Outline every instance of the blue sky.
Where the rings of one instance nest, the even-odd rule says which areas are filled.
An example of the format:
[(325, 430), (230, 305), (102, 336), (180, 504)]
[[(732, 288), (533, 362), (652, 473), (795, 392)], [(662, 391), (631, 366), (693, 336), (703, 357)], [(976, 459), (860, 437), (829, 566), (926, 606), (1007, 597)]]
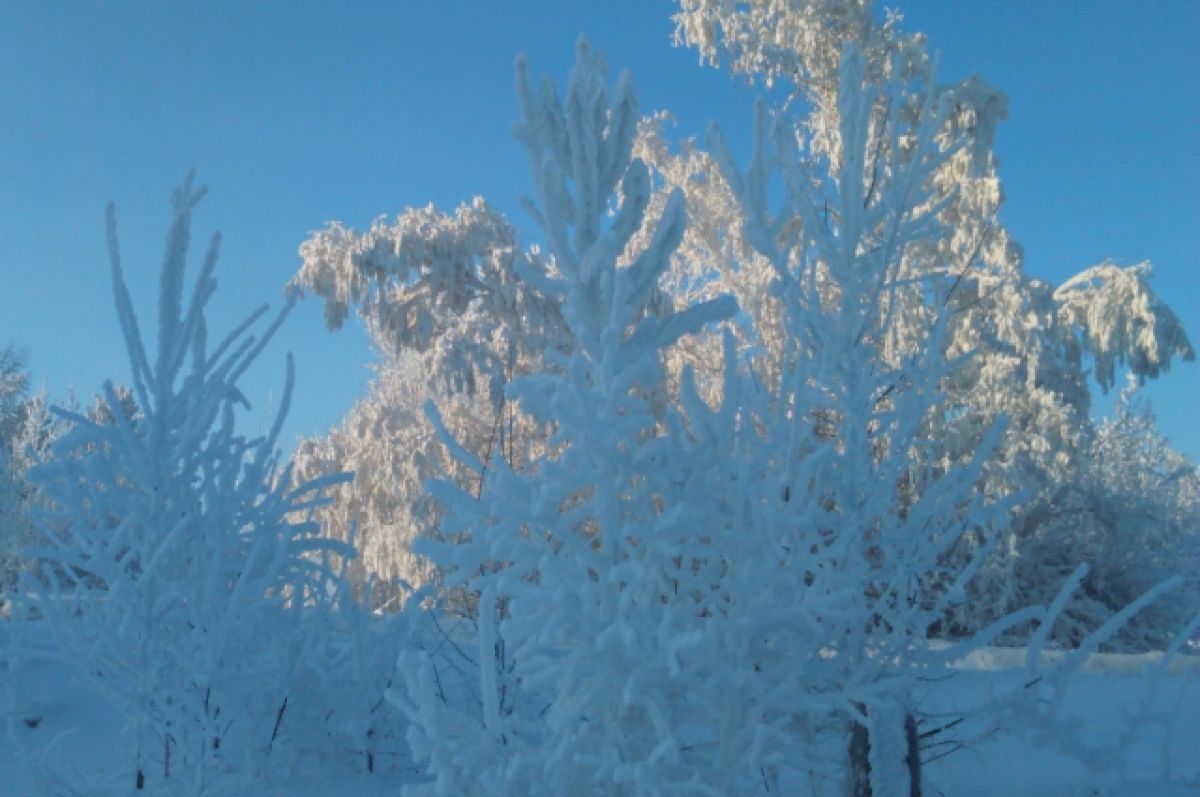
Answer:
[[(479, 193), (523, 224), (517, 200), (529, 187), (523, 154), (508, 133), (515, 114), (511, 65), (516, 52), (527, 51), (535, 71), (566, 78), (575, 37), (585, 31), (614, 68), (632, 68), (644, 110), (671, 109), (679, 136), (698, 134), (715, 118), (736, 146), (744, 142), (755, 92), (719, 71), (699, 66), (694, 52), (670, 46), (672, 4), (666, 0), (509, 0), (396, 0), (392, 2), (50, 3), (16, 0), (0, 6), (0, 346), (12, 342), (26, 354), (33, 379), (56, 397), (93, 394), (107, 376), (125, 382), (128, 373), (110, 300), (103, 217), (105, 202), (116, 200), (126, 268), (138, 306), (151, 314), (171, 190), (191, 166), (210, 190), (195, 219), (197, 243), (219, 228), (224, 239), (211, 327), (225, 329), (264, 300), (278, 306), (281, 288), (298, 266), (297, 248), (309, 232), (335, 219), (361, 229), (375, 216), (431, 202), (447, 210)], [(1200, 342), (1200, 156), (1200, 46), (1200, 5), (1187, 0), (1132, 4), (1124, 0), (917, 0), (899, 3), (909, 29), (929, 33), (944, 82), (977, 72), (1009, 94), (1010, 116), (996, 144), (1008, 202), (1001, 218), (1025, 248), (1027, 272), (1057, 282), (1104, 259), (1155, 262), (1157, 286)], [(297, 357), (297, 393), (285, 435), (317, 434), (336, 422), (365, 389), (372, 353), (361, 329), (325, 332), (318, 303), (301, 304), (244, 385), (257, 410), (251, 428), (266, 428), (265, 410), (278, 401), (285, 350)], [(1200, 460), (1200, 367), (1183, 363), (1147, 391), (1173, 444)]]

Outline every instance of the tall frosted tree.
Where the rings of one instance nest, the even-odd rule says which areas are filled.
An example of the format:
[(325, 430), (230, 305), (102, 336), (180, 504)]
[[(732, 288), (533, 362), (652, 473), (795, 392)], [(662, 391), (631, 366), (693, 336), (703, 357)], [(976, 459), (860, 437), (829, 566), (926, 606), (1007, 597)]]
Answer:
[[(560, 298), (563, 318), (575, 345), (569, 353), (551, 353), (545, 372), (516, 379), (507, 393), (523, 410), (552, 428), (547, 451), (525, 471), (500, 460), (493, 464), (492, 487), (477, 496), (448, 481), (436, 484), (434, 494), (450, 511), (442, 527), (462, 534), (458, 542), (438, 547), (433, 561), (449, 571), (448, 580), (479, 595), (479, 721), (436, 694), (437, 672), (419, 651), (401, 656), (407, 687), (393, 694), (413, 722), (409, 737), (415, 753), (430, 760), (431, 793), (451, 794), (485, 782), (496, 794), (622, 793), (643, 784), (698, 783), (660, 743), (683, 720), (683, 705), (668, 676), (667, 650), (687, 647), (686, 636), (673, 638), (697, 609), (669, 602), (669, 574), (694, 558), (677, 549), (682, 529), (655, 527), (660, 507), (652, 440), (657, 435), (653, 395), (661, 380), (661, 351), (683, 336), (730, 316), (736, 307), (727, 297), (661, 316), (650, 309), (657, 282), (682, 234), (683, 206), (679, 196), (627, 267), (617, 265), (632, 236), (642, 227), (649, 188), (646, 167), (629, 156), (637, 118), (632, 79), (622, 76), (610, 100), (603, 61), (582, 40), (565, 98), (561, 102), (549, 81), (535, 92), (523, 63), (517, 67), (522, 115), (518, 135), (529, 151), (540, 205), (532, 208), (559, 274), (538, 287)], [(432, 405), (428, 411), (446, 446), (479, 474), (485, 466), (453, 437)], [(618, 185), (621, 196), (610, 219), (606, 213)]]
[[(513, 380), (506, 395), (551, 430), (546, 452), (521, 469), (500, 460), (488, 467), (492, 487), (478, 494), (449, 479), (429, 483), (453, 542), (417, 541), (451, 585), (478, 596), (477, 635), (469, 638), (478, 680), (454, 691), (444, 685), (462, 675), (420, 649), (400, 655), (403, 684), (388, 694), (410, 719), (409, 743), (433, 779), (413, 792), (446, 795), (482, 788), (493, 794), (696, 794), (815, 793), (841, 782), (855, 795), (918, 794), (921, 778), (913, 702), (916, 679), (935, 677), (962, 652), (1013, 629), (1048, 628), (1086, 569), (1075, 571), (1049, 610), (1037, 605), (1003, 616), (955, 650), (933, 647), (929, 634), (977, 577), (987, 549), (946, 561), (969, 532), (993, 542), (1010, 521), (1014, 500), (991, 497), (977, 488), (1005, 426), (998, 418), (968, 462), (944, 464), (928, 457), (938, 416), (953, 410), (943, 386), (963, 358), (945, 356), (949, 319), (935, 274), (911, 271), (910, 255), (939, 233), (938, 171), (965, 144), (941, 136), (952, 103), (926, 86), (912, 115), (904, 113), (909, 83), (874, 79), (854, 45), (843, 52), (836, 91), (842, 152), (835, 168), (801, 150), (786, 120), (759, 107), (751, 163), (741, 170), (714, 131), (711, 146), (744, 218), (741, 234), (770, 268), (784, 341), (775, 381), (761, 380), (754, 349), (723, 330), (721, 371), (707, 390), (686, 367), (674, 398), (663, 392), (671, 349), (735, 315), (733, 298), (722, 295), (669, 311), (657, 303), (656, 289), (686, 233), (684, 192), (676, 190), (650, 218), (650, 173), (633, 155), (636, 109), (631, 80), (623, 75), (610, 99), (603, 62), (583, 41), (563, 99), (548, 80), (536, 92), (518, 61), (519, 137), (528, 149), (539, 203), (530, 206), (558, 273), (538, 286), (557, 295), (575, 347), (549, 357), (545, 371)], [(903, 317), (898, 295), (917, 286), (905, 310), (924, 309), (925, 332), (889, 359), (879, 352)], [(427, 413), (448, 451), (479, 475), (486, 466), (448, 430), (432, 404)], [(869, 169), (877, 135), (892, 142), (875, 175)], [(782, 207), (771, 207), (768, 186), (776, 174), (785, 186)], [(1169, 582), (1138, 598), (1140, 608), (1174, 585)]]
[[(1026, 602), (1046, 601), (1074, 565), (1063, 562), (1027, 567), (1045, 538), (1075, 532), (1055, 522), (1057, 497), (1085, 480), (1096, 429), (1090, 418), (1089, 367), (1100, 390), (1111, 390), (1121, 368), (1140, 380), (1157, 378), (1179, 360), (1193, 360), (1194, 352), (1179, 320), (1151, 288), (1149, 264), (1122, 267), (1109, 263), (1089, 268), (1057, 287), (1025, 274), (1022, 252), (998, 218), (1003, 193), (992, 145), (997, 128), (1007, 114), (1007, 98), (976, 75), (955, 84), (934, 87), (926, 39), (903, 31), (899, 12), (881, 13), (870, 0), (709, 3), (704, 0), (680, 0), (675, 42), (694, 47), (706, 63), (726, 63), (734, 74), (760, 83), (784, 102), (772, 107), (813, 158), (826, 159), (834, 170), (845, 156), (835, 78), (839, 52), (852, 45), (863, 55), (866, 81), (900, 81), (908, 90), (881, 100), (869, 122), (870, 149), (864, 178), (876, 189), (887, 160), (903, 156), (911, 141), (890, 142), (881, 121), (892, 114), (912, 120), (926, 91), (934, 91), (948, 108), (937, 135), (956, 146), (932, 178), (932, 200), (938, 202), (937, 227), (906, 254), (905, 273), (921, 280), (893, 292), (896, 323), (876, 348), (881, 360), (893, 363), (920, 342), (933, 314), (921, 290), (936, 289), (947, 317), (942, 345), (947, 358), (962, 357), (942, 385), (952, 410), (930, 421), (932, 445), (923, 455), (940, 468), (970, 460), (997, 418), (1007, 418), (1007, 429), (984, 468), (982, 487), (992, 498), (1021, 495), (1017, 515), (972, 588), (972, 599), (951, 613), (945, 631), (973, 630)], [(681, 296), (730, 291), (755, 323), (738, 331), (747, 342), (765, 352), (758, 365), (765, 380), (774, 381), (783, 357), (780, 301), (768, 291), (770, 269), (755, 244), (743, 235), (742, 210), (711, 155), (691, 141), (672, 152), (659, 119), (645, 123), (638, 149), (653, 167), (663, 196), (678, 186), (689, 199), (689, 228), (673, 267), (672, 284), (696, 287)], [(680, 346), (678, 362), (718, 362), (715, 340)], [(953, 556), (969, 557), (978, 536), (964, 537)], [(1106, 580), (1099, 569), (1092, 570), (1088, 587)], [(835, 218), (837, 209), (822, 200), (822, 213)]]

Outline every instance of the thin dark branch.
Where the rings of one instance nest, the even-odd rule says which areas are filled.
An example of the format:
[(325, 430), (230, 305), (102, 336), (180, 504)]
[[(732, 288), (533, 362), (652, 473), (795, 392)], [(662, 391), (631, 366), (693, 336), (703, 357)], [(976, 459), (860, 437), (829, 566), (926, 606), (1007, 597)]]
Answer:
[(929, 731), (927, 731), (918, 735), (918, 739), (923, 739), (930, 738), (955, 727), (963, 722), (965, 718), (961, 717), (953, 721)]
[[(883, 143), (886, 138), (885, 134), (886, 130), (886, 121), (883, 123), (884, 129), (878, 131), (875, 152), (872, 161), (872, 174), (871, 181), (864, 197), (863, 205), (864, 209), (869, 207), (871, 199), (877, 187), (879, 172), (879, 165), (882, 155)], [(891, 107), (891, 100), (889, 97), (885, 102), (883, 113), (883, 119), (887, 120)]]
[(981, 232), (973, 247), (970, 255), (957, 275), (954, 281), (942, 302), (943, 308), (947, 305), (967, 272), (978, 257), (982, 246), (992, 228), (992, 224), (990, 221)]
[(949, 749), (927, 759), (922, 759), (921, 764), (923, 767), (928, 765), (933, 762), (945, 757), (953, 753), (966, 748), (966, 745), (962, 743), (958, 743)]
[(437, 618), (436, 613), (429, 613), (432, 621), (446, 643), (447, 643), (464, 659), (473, 665), (476, 665), (476, 661), (466, 654), (450, 637), (442, 627)]

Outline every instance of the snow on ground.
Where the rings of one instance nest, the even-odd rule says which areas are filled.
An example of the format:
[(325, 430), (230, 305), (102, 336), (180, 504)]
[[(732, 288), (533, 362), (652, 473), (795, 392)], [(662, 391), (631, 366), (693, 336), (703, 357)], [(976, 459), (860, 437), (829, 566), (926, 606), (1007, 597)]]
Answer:
[[(945, 733), (947, 743), (986, 733), (968, 746), (927, 765), (926, 774), (930, 795), (985, 797), (1091, 797), (1200, 795), (1200, 672), (1193, 661), (1158, 680), (1157, 686), (1144, 674), (1125, 668), (1117, 672), (1083, 672), (1064, 694), (1054, 723), (1041, 730), (1032, 727), (1033, 719), (992, 729), (960, 725)], [(948, 721), (1007, 687), (1023, 688), (1026, 674), (1018, 669), (973, 669), (961, 671), (946, 683), (930, 687), (920, 703), (921, 712), (943, 713)], [(996, 651), (994, 656), (981, 656), (979, 660), (1001, 661), (1022, 651)], [(1108, 667), (1129, 668), (1130, 657), (1114, 657)], [(1036, 694), (1037, 705), (1046, 706), (1054, 695)], [(954, 745), (950, 743), (927, 751), (926, 759)], [(1106, 657), (1100, 655), (1094, 666), (1101, 668)], [(1148, 701), (1149, 711), (1139, 710)]]
[[(1163, 660), (1163, 653), (1158, 651), (1140, 654), (1091, 654), (1081, 666), (1080, 671), (1092, 673), (1139, 673), (1149, 670)], [(1026, 648), (983, 647), (972, 651), (956, 664), (960, 669), (988, 671), (1018, 669), (1025, 667)], [(1200, 677), (1200, 655), (1173, 656), (1166, 665), (1171, 673), (1191, 673)], [(1044, 650), (1041, 655), (1041, 661), (1047, 664), (1056, 663), (1066, 658), (1067, 652), (1056, 650)], [(929, 646), (934, 649), (945, 649), (949, 644), (935, 641)]]
[[(4, 656), (11, 624), (0, 621), (0, 724), (0, 797), (57, 797), (61, 795), (93, 796), (135, 794), (132, 781), (133, 750), (112, 705), (90, 688), (84, 670), (76, 663), (63, 661), (56, 656), (50, 640), (36, 638), (21, 647), (21, 658), (14, 668), (7, 665)], [(396, 797), (402, 784), (419, 776), (408, 760), (380, 763), (380, 769), (388, 768), (386, 775), (372, 776), (364, 772), (347, 771), (346, 766), (313, 761), (289, 762), (293, 777), (261, 780), (250, 786), (211, 792), (226, 797), (319, 797), (343, 795)], [(65, 781), (52, 780), (41, 773), (51, 771), (64, 774)], [(104, 774), (120, 772), (117, 782)]]
[[(1031, 716), (997, 729), (964, 722), (929, 739), (942, 743), (926, 751), (927, 759), (965, 742), (967, 746), (926, 765), (926, 793), (938, 797), (1200, 797), (1200, 659), (1186, 656), (1155, 682), (1145, 674), (1158, 659), (1152, 654), (1145, 656), (1095, 655), (1062, 697), (1056, 717), (1062, 722), (1039, 735)], [(15, 670), (0, 664), (0, 702), (11, 736), (0, 738), (0, 797), (36, 797), (72, 793), (61, 783), (39, 778), (27, 763), (46, 762), (81, 785), (80, 794), (132, 794), (131, 782), (102, 787), (100, 773), (118, 768), (128, 772), (131, 752), (112, 707), (89, 689), (78, 665), (57, 660), (48, 641), (28, 651)], [(949, 679), (928, 684), (919, 698), (919, 712), (928, 716), (922, 731), (952, 720), (1007, 690), (1024, 688), (1024, 650), (991, 648), (972, 654)], [(396, 795), (402, 784), (420, 777), (417, 770), (403, 761), (374, 776), (308, 761), (308, 770), (289, 778), (267, 779), (244, 788), (220, 792), (229, 797), (320, 797)], [(1131, 716), (1142, 718), (1124, 744), (1118, 744)], [(1056, 695), (1037, 693), (1030, 707), (1048, 706)], [(7, 623), (0, 622), (0, 649), (4, 648)]]

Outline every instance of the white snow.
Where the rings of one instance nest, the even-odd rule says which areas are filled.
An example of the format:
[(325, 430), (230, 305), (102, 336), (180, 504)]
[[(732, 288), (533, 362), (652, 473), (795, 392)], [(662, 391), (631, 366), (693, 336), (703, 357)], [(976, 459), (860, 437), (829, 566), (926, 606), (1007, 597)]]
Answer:
[[(1055, 742), (1018, 727), (987, 729), (957, 727), (946, 735), (964, 742), (970, 734), (986, 734), (962, 748), (925, 766), (927, 794), (978, 797), (1064, 797), (1090, 795), (1113, 797), (1195, 797), (1200, 791), (1200, 656), (1179, 657), (1161, 681), (1155, 706), (1173, 725), (1165, 736), (1163, 727), (1150, 726), (1140, 730), (1118, 760), (1107, 762), (1110, 771), (1055, 748)], [(47, 763), (89, 785), (81, 794), (132, 794), (131, 784), (114, 784), (106, 791), (99, 786), (101, 775), (132, 755), (118, 716), (107, 702), (89, 690), (78, 665), (58, 660), (48, 639), (23, 662), (16, 674), (0, 668), (0, 679), (17, 687), (0, 706), (17, 743), (0, 743), (0, 796), (9, 797), (67, 794), (36, 775), (30, 764)], [(1159, 662), (1155, 653), (1141, 656), (1093, 654), (1063, 702), (1063, 715), (1077, 720), (1080, 738), (1097, 747), (1118, 738), (1126, 726), (1126, 717), (1152, 686), (1144, 671)], [(322, 797), (396, 795), (403, 784), (420, 781), (419, 769), (405, 760), (388, 761), (377, 775), (347, 770), (333, 754), (327, 760), (311, 762), (304, 774), (280, 777), (266, 771), (251, 789), (209, 792), (230, 797)], [(1003, 684), (1023, 675), (1025, 650), (989, 648), (972, 653), (949, 681), (928, 688), (917, 708), (949, 716), (982, 702)], [(10, 623), (0, 621), (0, 648), (6, 645)], [(793, 772), (796, 788), (806, 789), (802, 773)], [(945, 748), (932, 748), (923, 756), (926, 760)], [(1164, 753), (1170, 770), (1163, 777)]]

